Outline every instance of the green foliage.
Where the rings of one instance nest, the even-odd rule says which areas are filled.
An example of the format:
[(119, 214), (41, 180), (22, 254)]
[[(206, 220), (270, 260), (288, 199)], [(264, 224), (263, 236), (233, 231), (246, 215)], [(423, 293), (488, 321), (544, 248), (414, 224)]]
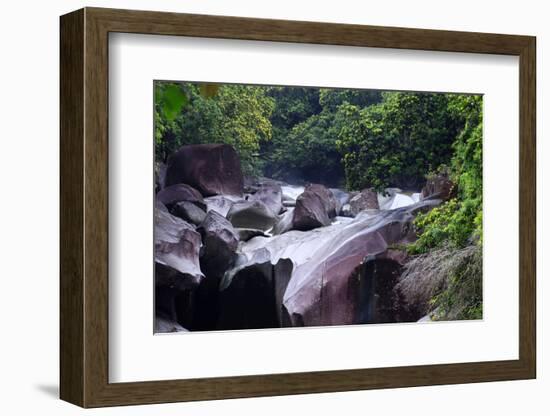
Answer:
[(264, 88), (250, 86), (236, 85), (191, 84), (187, 83), (181, 86), (189, 102), (173, 121), (164, 118), (157, 124), (161, 139), (157, 140), (156, 153), (157, 160), (164, 160), (172, 153), (185, 144), (216, 143), (226, 143), (232, 145), (239, 154), (243, 170), (247, 174), (258, 174), (261, 170), (259, 158), (260, 144), (264, 141), (270, 140), (272, 132), (270, 118), (274, 106), (272, 98), (266, 96)]
[(419, 214), (415, 220), (415, 225), (419, 231), (419, 237), (415, 244), (409, 246), (409, 253), (423, 253), (434, 247), (440, 247), (445, 244), (449, 243), (456, 247), (463, 247), (472, 240), (477, 240), (481, 245), (482, 237), (482, 202), (483, 198), (482, 179), (482, 99), (478, 96), (452, 96), (449, 101), (448, 108), (455, 118), (462, 121), (464, 127), (453, 144), (454, 155), (451, 161), (451, 178), (457, 184), (458, 192), (458, 199), (453, 199), (425, 214)]
[(449, 96), (444, 94), (384, 92), (382, 103), (362, 108), (349, 104), (342, 105), (339, 110), (345, 113), (346, 122), (341, 130), (337, 144), (338, 148), (342, 154), (348, 189), (360, 189), (371, 187), (379, 190), (391, 186), (406, 188), (417, 188), (424, 182), (426, 173), (449, 161), (452, 155), (452, 144), (459, 130), (460, 124), (453, 114), (447, 111)]
[(276, 105), (271, 119), (273, 126), (273, 141), (263, 147), (262, 155), (266, 161), (266, 172), (269, 176), (280, 179), (292, 180), (296, 178), (307, 181), (324, 183), (339, 187), (345, 175), (342, 167), (342, 156), (336, 144), (339, 133), (346, 121), (343, 114), (339, 109), (342, 105), (351, 103), (360, 106), (368, 106), (381, 100), (381, 93), (377, 91), (272, 87), (268, 94), (275, 98)]
[(188, 101), (187, 97), (182, 88), (179, 84), (173, 83), (156, 82), (154, 85), (155, 103), (155, 140), (157, 144), (161, 142), (164, 134), (169, 126), (187, 103)]

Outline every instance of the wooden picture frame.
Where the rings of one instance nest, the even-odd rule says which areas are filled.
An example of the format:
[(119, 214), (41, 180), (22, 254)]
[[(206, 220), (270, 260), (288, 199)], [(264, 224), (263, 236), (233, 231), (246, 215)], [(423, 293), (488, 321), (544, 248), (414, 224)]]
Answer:
[[(61, 161), (60, 334), (60, 395), (62, 399), (83, 407), (92, 407), (327, 392), (536, 378), (536, 279), (535, 270), (536, 234), (535, 65), (536, 41), (534, 37), (522, 36), (335, 24), (93, 8), (84, 8), (61, 17), (61, 96)], [(520, 219), (519, 286), (519, 359), (515, 360), (348, 370), (126, 383), (109, 383), (108, 376), (108, 55), (108, 36), (110, 32), (305, 43), (509, 55), (518, 56), (520, 69), (519, 92)]]

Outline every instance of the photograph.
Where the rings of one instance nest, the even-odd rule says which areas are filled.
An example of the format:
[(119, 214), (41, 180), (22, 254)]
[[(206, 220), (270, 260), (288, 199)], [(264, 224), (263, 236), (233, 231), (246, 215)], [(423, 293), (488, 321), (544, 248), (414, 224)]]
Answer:
[(482, 138), (482, 95), (469, 94), (187, 82), (154, 81), (154, 241), (155, 333), (185, 332), (467, 320), (482, 320)]

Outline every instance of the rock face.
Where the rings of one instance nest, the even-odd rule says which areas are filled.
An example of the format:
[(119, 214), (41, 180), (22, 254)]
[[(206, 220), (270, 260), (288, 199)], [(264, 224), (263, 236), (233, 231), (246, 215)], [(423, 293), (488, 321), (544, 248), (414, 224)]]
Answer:
[(203, 196), (222, 195), (243, 195), (243, 177), (239, 158), (235, 150), (229, 144), (200, 144), (184, 146), (168, 158), (165, 181), (166, 186), (182, 183), (188, 184), (200, 191)]
[(167, 286), (183, 290), (190, 289), (197, 286), (204, 277), (200, 269), (199, 262), (199, 251), (201, 244), (201, 239), (200, 234), (195, 231), (194, 227), (178, 218), (173, 216), (167, 212), (160, 210), (155, 210), (155, 280), (157, 285)]
[(250, 257), (241, 254), (235, 268), (229, 273), (225, 275), (220, 287), (220, 313), (217, 328), (222, 330), (237, 329), (249, 329), (281, 327), (282, 323), (281, 305), (283, 296), (290, 278), (293, 266), (292, 262), (288, 259), (280, 259), (274, 262), (269, 251), (264, 248), (255, 252)]
[(156, 196), (157, 200), (161, 202), (170, 210), (178, 203), (184, 201), (190, 202), (203, 209), (206, 209), (206, 205), (200, 192), (186, 184), (175, 184), (162, 189)]
[[(187, 329), (191, 326), (193, 318), (193, 301), (194, 293), (204, 279), (199, 263), (199, 251), (201, 244), (200, 234), (196, 232), (193, 226), (170, 214), (164, 209), (155, 209), (155, 230), (154, 235), (155, 247), (155, 306), (156, 316), (162, 315), (170, 321), (177, 322)], [(163, 331), (167, 326), (162, 326)]]
[(332, 218), (336, 216), (336, 209), (337, 203), (331, 191), (322, 185), (313, 184), (307, 186), (302, 194), (297, 198), (293, 218), (293, 229), (304, 231), (325, 226), (330, 224)]
[[(296, 267), (284, 297), (283, 310), (286, 325), (295, 326), (337, 325), (373, 322), (385, 322), (391, 319), (389, 304), (379, 305), (375, 302), (377, 291), (386, 291), (396, 283), (398, 264), (393, 260), (383, 261), (379, 259), (387, 250), (390, 244), (412, 242), (415, 237), (411, 224), (416, 211), (437, 205), (437, 201), (426, 201), (415, 206), (400, 209), (371, 217), (360, 214), (356, 219), (342, 226), (341, 230), (333, 235), (328, 234), (319, 247), (312, 248), (308, 261)], [(381, 281), (381, 276), (391, 281)]]
[[(255, 238), (241, 245), (238, 263), (223, 278), (220, 290), (232, 287), (230, 299), (246, 299), (245, 285), (240, 286), (233, 282), (235, 276), (241, 276), (246, 281), (258, 278), (273, 280), (278, 287), (287, 285), (280, 303), (274, 298), (267, 302), (268, 289), (264, 290), (264, 304), (275, 305), (282, 326), (294, 326), (339, 325), (391, 321), (393, 312), (391, 287), (395, 284), (401, 260), (395, 256), (388, 256), (388, 245), (413, 241), (416, 237), (411, 223), (417, 212), (428, 210), (440, 202), (435, 200), (421, 202), (412, 206), (386, 212), (373, 216), (363, 212), (353, 219), (335, 222), (329, 227), (318, 228), (306, 233), (292, 230), (270, 238)], [(275, 266), (283, 267), (280, 260), (290, 260), (293, 265), (289, 276), (288, 269), (279, 269)], [(220, 317), (235, 304), (226, 302)], [(235, 327), (241, 316), (225, 326)], [(380, 294), (386, 294), (390, 293), (383, 301), (379, 301)], [(271, 326), (275, 318), (270, 314)], [(269, 321), (265, 316), (261, 320)]]
[(448, 173), (442, 172), (428, 179), (426, 184), (421, 192), (421, 199), (440, 199), (446, 201), (450, 199), (455, 196), (456, 190), (454, 184), (450, 179)]
[(203, 247), (201, 251), (201, 268), (207, 276), (201, 283), (195, 294), (195, 305), (192, 328), (194, 330), (206, 330), (215, 328), (219, 313), (219, 286), (221, 277), (234, 263), (239, 240), (238, 234), (228, 220), (215, 211), (209, 211), (204, 220), (198, 228), (203, 240)]
[(227, 217), (234, 227), (254, 229), (266, 231), (273, 227), (277, 220), (277, 215), (264, 203), (258, 200), (233, 203), (227, 215)]
[(233, 263), (239, 240), (239, 236), (229, 221), (218, 213), (214, 211), (209, 211), (206, 215), (204, 220), (197, 229), (202, 237), (203, 247), (201, 253), (201, 264), (208, 277), (214, 275), (220, 277)]
[(175, 204), (172, 209), (171, 213), (175, 216), (195, 225), (198, 225), (204, 221), (206, 214), (204, 210), (200, 208), (192, 202), (187, 201), (183, 201)]
[(372, 189), (368, 188), (363, 190), (357, 195), (350, 199), (349, 203), (352, 216), (356, 216), (360, 212), (364, 210), (371, 209), (379, 209), (378, 194)]

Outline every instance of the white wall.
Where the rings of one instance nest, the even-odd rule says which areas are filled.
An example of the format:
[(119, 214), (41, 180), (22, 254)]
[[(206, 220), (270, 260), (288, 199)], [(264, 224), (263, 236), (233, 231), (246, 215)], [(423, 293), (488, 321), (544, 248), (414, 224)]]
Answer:
[(307, 20), (537, 35), (538, 39), (538, 213), (538, 273), (539, 351), (538, 380), (346, 393), (147, 406), (87, 411), (88, 414), (208, 415), (212, 414), (269, 415), (306, 413), (360, 415), (372, 413), (419, 415), (517, 414), (546, 415), (550, 406), (547, 396), (550, 385), (550, 365), (544, 354), (549, 332), (541, 331), (549, 312), (542, 303), (550, 300), (549, 286), (543, 281), (550, 262), (543, 256), (550, 229), (541, 214), (549, 209), (548, 190), (543, 194), (543, 185), (550, 171), (541, 165), (550, 161), (550, 150), (542, 127), (545, 105), (550, 99), (545, 61), (550, 55), (550, 30), (545, 2), (539, 0), (495, 1), (464, 0), (456, 2), (410, 0), (365, 2), (351, 0), (321, 1), (276, 0), (271, 2), (236, 0), (227, 1), (203, 0), (181, 1), (158, 0), (88, 1), (53, 0), (46, 2), (20, 0), (16, 2), (4, 2), (0, 17), (1, 43), (0, 83), (1, 187), (3, 194), (0, 217), (0, 298), (2, 338), (0, 345), (0, 408), (3, 414), (78, 414), (81, 409), (57, 400), (58, 370), (58, 82), (58, 16), (83, 6), (97, 6)]

